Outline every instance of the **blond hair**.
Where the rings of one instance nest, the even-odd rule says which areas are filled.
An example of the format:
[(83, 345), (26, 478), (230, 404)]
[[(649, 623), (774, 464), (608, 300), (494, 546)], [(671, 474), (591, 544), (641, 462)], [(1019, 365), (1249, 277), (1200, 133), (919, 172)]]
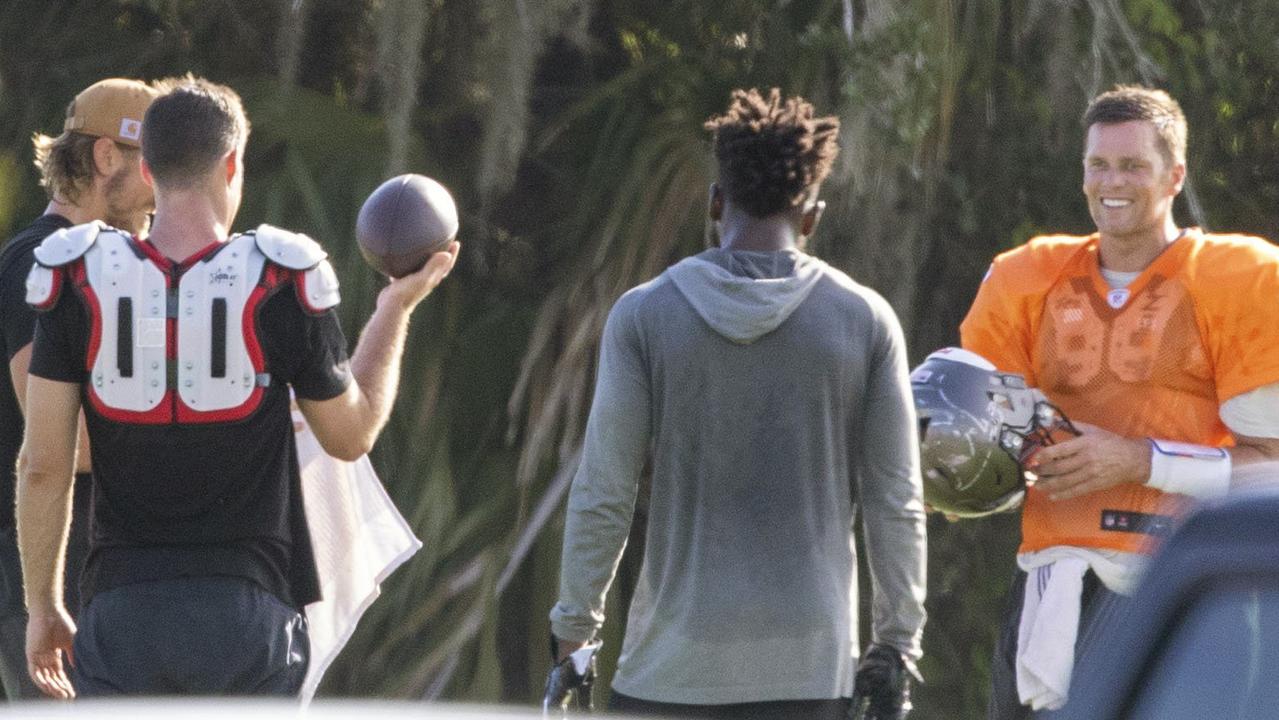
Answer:
[(73, 204), (77, 203), (81, 195), (92, 185), (95, 174), (94, 144), (99, 138), (72, 132), (65, 132), (55, 138), (39, 133), (33, 135), (35, 158), (34, 164), (41, 174), (40, 183), (50, 199)]

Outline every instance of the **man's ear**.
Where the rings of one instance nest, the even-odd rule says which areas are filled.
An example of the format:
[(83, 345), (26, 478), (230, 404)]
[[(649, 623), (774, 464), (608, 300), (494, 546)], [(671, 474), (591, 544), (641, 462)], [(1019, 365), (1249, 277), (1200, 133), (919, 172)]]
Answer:
[(115, 140), (105, 137), (98, 137), (93, 144), (94, 173), (98, 176), (109, 176), (115, 173), (123, 159), (122, 154), (116, 146)]
[(1187, 175), (1187, 168), (1184, 162), (1174, 164), (1171, 170), (1172, 178), (1172, 187), (1174, 196), (1178, 194), (1182, 191)]
[(155, 186), (153, 173), (144, 157), (139, 160), (139, 168), (141, 177), (145, 184), (150, 187), (153, 191)]
[(225, 175), (225, 179), (228, 184), (233, 180), (238, 170), (238, 150), (234, 149), (227, 153), (224, 159)]
[(818, 200), (810, 205), (802, 214), (800, 228), (800, 235), (806, 237), (811, 236), (819, 222), (824, 212), (826, 205), (826, 201)]
[(722, 219), (724, 202), (722, 191), (717, 183), (712, 183), (709, 190), (708, 205), (708, 217), (713, 221), (717, 222)]

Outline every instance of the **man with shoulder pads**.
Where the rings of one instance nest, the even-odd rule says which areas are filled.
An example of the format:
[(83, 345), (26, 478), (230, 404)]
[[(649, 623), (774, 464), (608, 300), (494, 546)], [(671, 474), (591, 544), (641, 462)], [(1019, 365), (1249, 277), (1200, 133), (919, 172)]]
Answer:
[[(434, 255), (423, 269), (385, 287), (350, 359), (333, 309), (339, 300), (336, 276), (317, 243), (304, 236), (264, 225), (249, 233), (228, 236), (241, 201), (248, 123), (237, 95), (226, 87), (191, 77), (176, 81), (148, 110), (143, 127), (142, 175), (155, 189), (156, 213), (148, 241), (96, 223), (55, 232), (36, 251), (27, 300), (41, 312), (36, 331), (27, 399), (30, 412), (19, 469), (18, 530), (30, 617), (27, 648), (30, 672), (42, 691), (58, 697), (128, 694), (297, 694), (310, 653), (302, 607), (316, 599), (318, 582), (303, 510), (290, 409), (289, 389), (327, 454), (355, 460), (372, 446), (392, 409), (410, 312), (452, 269), (459, 245)], [(76, 414), (83, 404), (94, 453), (93, 537), (82, 583), (85, 603), (78, 632), (59, 599)]]

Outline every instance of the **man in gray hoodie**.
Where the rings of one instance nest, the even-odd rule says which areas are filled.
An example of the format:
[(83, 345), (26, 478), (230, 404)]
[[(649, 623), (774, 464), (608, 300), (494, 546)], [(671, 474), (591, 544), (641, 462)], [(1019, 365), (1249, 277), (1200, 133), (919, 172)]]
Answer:
[[(901, 718), (909, 707), (906, 674), (920, 654), (925, 580), (925, 525), (918, 468), (915, 423), (903, 336), (894, 312), (879, 295), (799, 248), (817, 224), (823, 205), (816, 196), (837, 152), (838, 119), (815, 117), (811, 104), (772, 92), (734, 91), (728, 113), (710, 120), (720, 179), (712, 188), (709, 215), (716, 221), (720, 245), (679, 263), (618, 299), (606, 324), (583, 454), (568, 503), (559, 598), (550, 615), (560, 659), (592, 640), (604, 621), (604, 602), (628, 536), (641, 472), (651, 457), (652, 485), (645, 553), (609, 706), (628, 713), (717, 718), (844, 718), (855, 688), (870, 701), (871, 717)], [(857, 594), (853, 517), (860, 503), (873, 585), (873, 645), (857, 670)]]

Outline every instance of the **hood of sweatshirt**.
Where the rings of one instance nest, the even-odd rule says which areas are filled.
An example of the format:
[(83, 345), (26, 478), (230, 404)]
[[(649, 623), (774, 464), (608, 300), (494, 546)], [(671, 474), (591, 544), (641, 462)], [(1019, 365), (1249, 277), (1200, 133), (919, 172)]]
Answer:
[(779, 327), (808, 296), (824, 274), (825, 262), (794, 249), (766, 252), (714, 248), (683, 260), (666, 271), (675, 286), (713, 330), (731, 341), (741, 344), (751, 343)]

